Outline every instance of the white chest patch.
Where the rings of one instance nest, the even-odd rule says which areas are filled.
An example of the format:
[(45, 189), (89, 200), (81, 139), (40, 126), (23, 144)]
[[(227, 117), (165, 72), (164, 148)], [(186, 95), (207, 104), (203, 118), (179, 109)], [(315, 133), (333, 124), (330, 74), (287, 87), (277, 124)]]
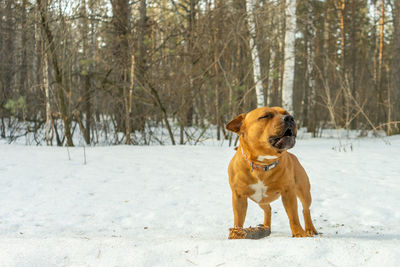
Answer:
[(261, 155), (259, 156), (258, 156), (257, 160), (259, 161), (263, 161), (265, 159), (275, 159), (279, 157), (272, 155)]
[(259, 202), (263, 199), (262, 198), (267, 196), (266, 194), (267, 188), (263, 183), (262, 181), (257, 181), (259, 182), (255, 184), (251, 184), (249, 187), (255, 191), (255, 193), (249, 197), (258, 203)]

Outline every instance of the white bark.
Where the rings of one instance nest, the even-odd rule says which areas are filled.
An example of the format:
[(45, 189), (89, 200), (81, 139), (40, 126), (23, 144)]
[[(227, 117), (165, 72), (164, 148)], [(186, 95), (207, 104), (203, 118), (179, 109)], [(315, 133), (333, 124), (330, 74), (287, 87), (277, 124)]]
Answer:
[(131, 49), (131, 60), (130, 77), (129, 96), (129, 114), (133, 113), (132, 112), (133, 106), (133, 92), (134, 84), (135, 66), (135, 56), (134, 51), (135, 46), (134, 45), (134, 40), (132, 40)]
[(248, 17), (248, 27), (250, 34), (250, 45), (251, 53), (253, 64), (253, 74), (256, 92), (257, 103), (257, 107), (262, 107), (265, 105), (261, 74), (261, 69), (259, 56), (257, 46), (255, 41), (256, 37), (256, 33), (254, 13), (254, 7), (256, 0), (246, 0), (247, 13)]
[[(279, 71), (277, 71), (275, 67), (276, 63), (275, 61), (276, 59), (276, 52), (274, 51), (279, 51), (280, 49), (279, 42), (275, 41), (271, 41), (272, 39), (271, 37), (269, 38), (270, 46), (269, 70), (268, 78), (267, 89), (267, 96), (266, 98), (267, 106), (272, 106), (273, 90), (274, 80), (277, 79), (279, 80), (277, 76), (279, 75)], [(278, 29), (279, 27), (279, 22), (276, 17), (272, 17), (271, 19), (272, 31), (271, 36), (274, 36), (278, 41), (279, 35)], [(274, 43), (279, 43), (277, 44)]]
[[(312, 113), (314, 107), (315, 101), (315, 81), (313, 76), (314, 60), (315, 42), (315, 38), (311, 38), (311, 40), (309, 40), (307, 51), (307, 77), (310, 91), (309, 92), (310, 96), (309, 109)], [(307, 27), (308, 31), (312, 33), (312, 36), (316, 36), (313, 27), (313, 17), (310, 15), (309, 16), (307, 20)], [(312, 14), (312, 7), (310, 2), (307, 3), (308, 14), (311, 14)]]
[(286, 18), (285, 43), (284, 52), (284, 69), (282, 91), (282, 105), (289, 113), (293, 113), (293, 88), (295, 65), (295, 41), (296, 19), (295, 13), (296, 11), (296, 0), (286, 0), (286, 8), (285, 12)]
[(45, 94), (46, 119), (45, 138), (47, 145), (51, 145), (52, 141), (52, 134), (50, 137), (51, 125), (51, 110), (50, 103), (49, 88), (48, 65), (48, 56), (46, 42), (39, 42), (40, 38), (39, 18), (38, 13), (39, 12), (36, 8), (35, 13), (35, 18), (37, 23), (35, 23), (35, 36), (36, 52), (39, 52), (39, 46), (36, 44), (42, 44), (41, 49), (41, 58), (42, 62), (41, 63), (42, 81), (41, 88), (44, 90)]
[(48, 59), (47, 54), (46, 47), (44, 44), (43, 63), (42, 73), (43, 81), (43, 88), (45, 92), (46, 112), (46, 124), (45, 137), (46, 143), (47, 145), (51, 144), (50, 129), (51, 125), (51, 116), (50, 111), (51, 113), (50, 104), (49, 89), (48, 68)]
[(271, 47), (270, 57), (269, 62), (269, 75), (268, 79), (267, 96), (267, 106), (271, 106), (272, 104), (272, 99), (273, 83), (275, 75), (274, 63), (275, 57), (275, 52), (274, 47)]

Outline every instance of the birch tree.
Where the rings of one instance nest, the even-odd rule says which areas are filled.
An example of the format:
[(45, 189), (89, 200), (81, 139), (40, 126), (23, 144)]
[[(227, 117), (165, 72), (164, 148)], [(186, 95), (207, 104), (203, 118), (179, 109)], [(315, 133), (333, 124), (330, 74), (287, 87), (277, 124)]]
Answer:
[(257, 107), (263, 107), (265, 104), (264, 99), (264, 95), (262, 83), (261, 70), (260, 59), (256, 43), (256, 28), (255, 23), (254, 8), (256, 0), (246, 0), (246, 5), (248, 18), (247, 22), (250, 35), (249, 41), (251, 53), (253, 64), (253, 73), (254, 81), (256, 92), (257, 103)]
[(49, 90), (48, 69), (48, 60), (46, 48), (46, 44), (44, 42), (43, 47), (43, 51), (42, 68), (42, 72), (43, 82), (42, 86), (45, 93), (45, 97), (46, 117), (46, 123), (45, 136), (46, 144), (51, 146), (52, 142), (50, 135), (51, 119), (51, 110), (50, 105)]
[(307, 123), (306, 124), (307, 130), (310, 132), (315, 132), (315, 114), (314, 110), (315, 106), (315, 82), (313, 73), (315, 65), (315, 38), (312, 37), (315, 36), (313, 22), (314, 21), (313, 14), (313, 7), (312, 2), (307, 2), (306, 6), (307, 8), (308, 17), (306, 23), (306, 29), (307, 41), (306, 45), (307, 62), (306, 75), (308, 82), (307, 95), (304, 100), (305, 104), (306, 116), (304, 119)]
[(293, 113), (293, 87), (295, 67), (295, 45), (296, 9), (296, 0), (288, 0), (286, 3), (285, 13), (286, 25), (285, 34), (284, 57), (284, 69), (282, 91), (282, 105), (289, 113)]
[[(278, 42), (271, 42), (270, 47), (269, 65), (268, 63), (269, 69), (267, 87), (267, 91), (266, 102), (267, 106), (271, 106), (273, 101), (274, 84), (274, 80), (276, 80), (277, 73), (277, 69), (275, 67), (277, 58), (276, 57), (276, 51), (279, 51), (279, 44), (275, 44)], [(272, 16), (271, 19), (272, 30), (271, 32), (272, 36), (277, 36), (274, 38), (279, 39), (279, 33), (278, 28), (279, 23), (278, 19), (274, 16)]]

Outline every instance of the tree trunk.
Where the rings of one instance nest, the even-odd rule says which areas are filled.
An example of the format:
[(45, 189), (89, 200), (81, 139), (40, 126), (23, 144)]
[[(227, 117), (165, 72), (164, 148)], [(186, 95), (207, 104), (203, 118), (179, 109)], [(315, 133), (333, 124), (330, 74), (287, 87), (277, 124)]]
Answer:
[(275, 78), (276, 74), (276, 69), (274, 68), (275, 52), (275, 47), (271, 45), (270, 51), (269, 68), (268, 82), (267, 93), (267, 101), (266, 105), (270, 107), (272, 106), (273, 90), (273, 82)]
[(285, 9), (286, 17), (285, 44), (284, 53), (284, 69), (282, 91), (282, 105), (289, 113), (293, 113), (293, 88), (295, 65), (295, 48), (296, 14), (296, 0), (288, 0), (287, 5)]
[[(330, 25), (331, 15), (329, 2), (328, 2), (325, 9), (326, 16), (324, 24), (324, 61), (322, 77), (323, 81), (323, 85), (326, 101), (325, 99), (325, 104), (327, 108), (329, 113), (330, 123), (336, 127), (336, 119), (334, 109), (334, 104), (332, 100), (330, 84), (331, 84), (330, 80), (331, 72), (330, 74), (331, 69), (331, 65), (333, 65), (333, 61), (330, 56), (331, 54), (331, 45), (330, 47), (331, 40)], [(332, 41), (335, 42), (335, 40)]]
[(261, 107), (265, 106), (264, 93), (262, 83), (261, 67), (260, 62), (259, 54), (256, 42), (256, 29), (254, 12), (255, 0), (246, 0), (247, 16), (248, 29), (250, 34), (249, 42), (251, 53), (253, 64), (253, 73), (254, 81), (256, 92), (257, 103), (257, 107)]
[[(353, 98), (357, 100), (356, 91), (356, 65), (358, 61), (357, 59), (356, 36), (356, 20), (357, 16), (356, 9), (356, 0), (352, 0), (351, 5), (351, 15), (352, 13), (351, 20), (351, 49), (352, 57), (351, 62), (352, 60), (351, 67), (351, 84), (348, 86), (351, 86), (351, 93)], [(353, 118), (350, 125), (351, 129), (355, 129), (357, 124), (357, 122), (356, 118)], [(351, 109), (350, 112), (352, 112)]]
[[(130, 77), (129, 87), (128, 100), (126, 114), (126, 127), (127, 129), (131, 129), (131, 125), (133, 104), (133, 91), (134, 87), (135, 69), (135, 55), (134, 51), (135, 47), (134, 44), (134, 40), (132, 37), (131, 50), (131, 60), (130, 73), (129, 77)], [(127, 132), (127, 136), (129, 136), (129, 143), (131, 143), (130, 136)], [(127, 142), (128, 144), (128, 139)]]
[(130, 114), (130, 107), (129, 98), (130, 86), (128, 89), (127, 83), (128, 85), (126, 78), (127, 80), (128, 76), (127, 69), (124, 69), (124, 74), (123, 97), (124, 104), (125, 110), (125, 144), (131, 144), (131, 133)]
[[(137, 40), (132, 48), (134, 49), (134, 72), (135, 70), (134, 80), (137, 85), (135, 86), (138, 90), (139, 96), (145, 86), (146, 82), (146, 77), (148, 70), (147, 64), (148, 58), (148, 54), (146, 52), (148, 45), (145, 41), (149, 26), (147, 22), (147, 6), (145, 0), (139, 0), (139, 16), (138, 21), (136, 27)], [(132, 107), (135, 107), (135, 114), (134, 118), (131, 117), (132, 124), (132, 128), (136, 130), (144, 131), (145, 127), (146, 113), (145, 115), (143, 111), (144, 107), (141, 101), (135, 101), (133, 98)], [(133, 29), (132, 31), (132, 38), (133, 36)], [(132, 68), (132, 61), (131, 66)]]
[(190, 0), (190, 7), (188, 15), (188, 40), (187, 45), (188, 43), (188, 49), (190, 56), (189, 55), (190, 60), (189, 65), (189, 86), (186, 100), (187, 106), (185, 111), (186, 115), (185, 120), (185, 125), (192, 126), (193, 122), (194, 104), (194, 85), (195, 81), (193, 72), (196, 59), (195, 50), (194, 52), (195, 43), (194, 45), (195, 40), (194, 39), (195, 35), (194, 33), (196, 29), (195, 24), (196, 26), (196, 6), (197, 0)]
[(20, 95), (26, 95), (26, 91), (28, 82), (27, 67), (27, 37), (27, 11), (26, 13), (27, 0), (23, 0), (22, 5), (22, 19), (21, 23), (22, 27), (21, 40), (22, 53), (21, 60), (21, 66), (20, 85)]
[[(15, 47), (14, 25), (12, 7), (13, 0), (5, 1), (4, 20), (4, 30), (7, 37), (3, 42), (3, 51), (6, 51), (6, 53), (2, 53), (3, 60), (0, 64), (0, 69), (2, 76), (1, 87), (2, 85), (2, 95), (0, 99), (0, 107), (2, 108), (12, 96), (12, 82), (14, 74), (14, 69), (15, 67), (13, 58)], [(0, 19), (3, 20), (3, 17)]]
[(43, 54), (42, 64), (43, 62), (42, 69), (42, 75), (43, 79), (42, 88), (44, 89), (45, 93), (45, 97), (46, 117), (46, 123), (45, 136), (46, 144), (51, 146), (52, 142), (52, 141), (50, 137), (51, 117), (51, 109), (50, 104), (49, 89), (48, 68), (48, 64), (47, 47), (45, 42), (43, 42), (43, 49), (42, 56)]
[[(129, 89), (129, 80), (128, 76), (130, 73), (130, 50), (129, 46), (130, 30), (130, 7), (129, 0), (111, 0), (113, 16), (112, 20), (114, 40), (112, 42), (114, 58), (115, 58), (115, 66), (117, 74), (116, 79), (116, 83), (118, 84), (120, 101), (123, 105), (123, 109), (121, 110), (116, 106), (116, 110), (119, 126), (119, 130), (124, 132), (125, 136), (125, 144), (131, 144), (130, 134), (131, 132), (130, 123), (127, 124), (127, 116), (129, 116), (128, 93)], [(142, 10), (141, 8), (140, 13), (142, 18)]]
[(377, 79), (379, 86), (380, 87), (382, 83), (382, 78), (383, 58), (383, 51), (384, 45), (383, 47), (384, 29), (384, 24), (385, 12), (384, 14), (385, 8), (385, 4), (384, 0), (382, 0), (381, 3), (381, 13), (379, 25), (380, 25), (379, 47), (378, 61), (378, 65), (377, 70), (378, 71), (377, 75)]
[(379, 106), (383, 104), (383, 82), (382, 75), (383, 63), (384, 35), (385, 3), (385, 1), (383, 0), (381, 2), (381, 11), (379, 25), (380, 30), (379, 37), (379, 44), (378, 61), (377, 72), (378, 70), (377, 77), (377, 83), (378, 95), (377, 100), (378, 109), (377, 111), (379, 115), (378, 120), (381, 120), (381, 106)]
[[(273, 94), (274, 90), (273, 85), (274, 85), (274, 81), (276, 78), (277, 69), (275, 67), (274, 61), (276, 58), (276, 50), (278, 50), (277, 45), (273, 42), (271, 41), (269, 46), (270, 50), (269, 61), (268, 68), (269, 66), (268, 75), (267, 90), (266, 105), (270, 107), (272, 106), (273, 100)], [(271, 31), (272, 36), (278, 35), (279, 31), (276, 29), (278, 24), (278, 21), (276, 17), (272, 16), (271, 19), (272, 30)]]
[(343, 107), (340, 111), (341, 113), (342, 125), (346, 127), (349, 120), (349, 104), (350, 106), (349, 97), (347, 92), (346, 71), (346, 63), (345, 65), (346, 51), (345, 47), (346, 41), (346, 36), (345, 32), (346, 30), (345, 26), (346, 8), (346, 4), (345, 0), (340, 0), (338, 4), (339, 4), (340, 27), (340, 53), (341, 63), (340, 67), (341, 71), (341, 82), (340, 86), (342, 94), (342, 103)]
[[(314, 59), (316, 51), (315, 38), (316, 32), (313, 31), (313, 8), (312, 3), (308, 2), (307, 5), (308, 12), (307, 27), (306, 25), (308, 37), (307, 48), (307, 68), (306, 75), (308, 83), (306, 86), (308, 87), (308, 95), (306, 96), (307, 100), (307, 108), (306, 106), (307, 114), (307, 131), (315, 134), (316, 123), (315, 120), (315, 94), (316, 96), (315, 89), (314, 71), (315, 63)], [(320, 15), (317, 10), (315, 17), (319, 17)]]
[(221, 136), (220, 135), (221, 128), (220, 111), (220, 98), (219, 100), (220, 93), (221, 81), (218, 63), (219, 65), (219, 58), (220, 36), (220, 29), (219, 31), (220, 23), (220, 18), (221, 20), (220, 14), (221, 8), (219, 4), (220, 2), (215, 1), (214, 12), (214, 16), (213, 20), (214, 24), (213, 28), (214, 46), (214, 69), (215, 73), (216, 83), (214, 86), (215, 98), (215, 115), (217, 130), (217, 140), (220, 140)]
[(59, 65), (57, 57), (56, 45), (54, 41), (53, 34), (51, 31), (48, 21), (47, 14), (47, 0), (37, 0), (37, 2), (41, 19), (41, 25), (45, 34), (51, 55), (51, 59), (55, 74), (55, 83), (57, 94), (58, 100), (59, 98), (60, 111), (64, 124), (65, 131), (65, 135), (67, 140), (67, 146), (73, 146), (72, 136), (70, 126), (70, 117), (67, 112), (63, 87), (63, 83), (62, 74)]
[[(394, 38), (393, 42), (394, 51), (392, 52), (393, 56), (391, 64), (391, 81), (392, 79), (391, 86), (393, 88), (389, 88), (392, 93), (390, 99), (389, 105), (393, 107), (393, 115), (394, 113), (393, 120), (396, 121), (400, 121), (400, 63), (399, 65), (400, 59), (400, 1), (394, 1), (394, 7), (392, 11), (393, 17), (393, 22), (394, 32), (393, 36)], [(391, 126), (388, 130), (388, 134), (393, 134)], [(397, 132), (399, 132), (399, 128), (397, 123)], [(393, 118), (389, 118), (389, 122), (390, 120)]]
[(85, 120), (86, 124), (83, 129), (81, 129), (86, 144), (90, 145), (90, 141), (91, 139), (90, 135), (91, 121), (91, 79), (91, 67), (90, 60), (93, 58), (89, 55), (88, 41), (88, 37), (89, 33), (86, 6), (86, 0), (81, 0), (81, 12), (82, 26), (81, 24), (82, 32), (82, 38), (83, 54), (89, 61), (83, 64), (81, 72), (83, 76), (84, 81), (83, 92), (83, 102), (85, 116)]

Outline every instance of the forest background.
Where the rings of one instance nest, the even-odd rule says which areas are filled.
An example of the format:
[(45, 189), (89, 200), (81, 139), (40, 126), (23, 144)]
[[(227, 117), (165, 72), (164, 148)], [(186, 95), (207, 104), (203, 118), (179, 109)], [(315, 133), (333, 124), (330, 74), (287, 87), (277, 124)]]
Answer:
[(22, 137), (33, 136), (34, 143), (40, 144), (73, 146), (78, 135), (85, 144), (138, 144), (165, 143), (165, 138), (172, 144), (198, 143), (211, 128), (217, 140), (227, 139), (231, 144), (234, 140), (223, 126), (237, 115), (259, 106), (283, 106), (294, 114), (299, 125), (316, 137), (325, 129), (356, 129), (360, 135), (385, 133), (389, 135), (399, 133), (400, 106), (400, 0), (277, 0), (136, 0), (0, 0), (0, 137), (11, 143)]

